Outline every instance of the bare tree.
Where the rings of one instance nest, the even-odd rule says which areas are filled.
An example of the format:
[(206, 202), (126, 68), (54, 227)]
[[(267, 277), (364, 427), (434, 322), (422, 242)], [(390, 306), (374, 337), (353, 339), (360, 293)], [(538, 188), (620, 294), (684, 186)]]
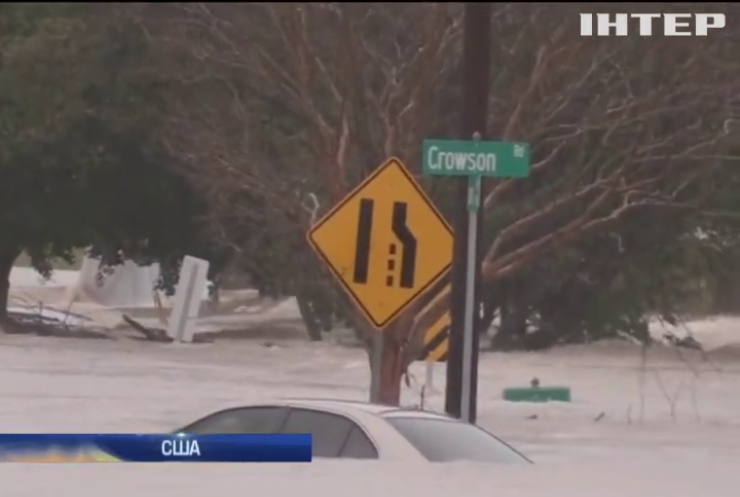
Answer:
[[(461, 9), (459, 4), (392, 4), (294, 3), (220, 4), (190, 3), (140, 6), (141, 23), (159, 54), (156, 70), (179, 84), (180, 92), (173, 94), (167, 140), (183, 159), (195, 184), (199, 184), (212, 205), (213, 227), (249, 225), (272, 240), (297, 250), (316, 213), (306, 203), (310, 196), (324, 212), (390, 154), (400, 156), (413, 166), (420, 163), (420, 142), (425, 137), (450, 135), (456, 123), (459, 89), (455, 82), (460, 50)], [(486, 186), (484, 206), (488, 222), (500, 227), (489, 240), (482, 271), (487, 282), (499, 280), (568, 243), (605, 228), (621, 216), (644, 209), (700, 209), (707, 193), (702, 184), (726, 158), (728, 103), (738, 95), (737, 31), (731, 28), (709, 38), (580, 38), (577, 29), (577, 6), (568, 4), (502, 4), (494, 8), (493, 84), (491, 103), (492, 137), (529, 142), (533, 147), (532, 177), (527, 180), (501, 180)], [(401, 379), (409, 363), (415, 359), (423, 332), (449, 310), (448, 293), (422, 298), (386, 330), (381, 388), (383, 402), (398, 403)], [(353, 323), (365, 338), (376, 332), (355, 312)], [(285, 261), (298, 274), (305, 270), (305, 258)], [(246, 242), (228, 234), (224, 236), (240, 249)]]

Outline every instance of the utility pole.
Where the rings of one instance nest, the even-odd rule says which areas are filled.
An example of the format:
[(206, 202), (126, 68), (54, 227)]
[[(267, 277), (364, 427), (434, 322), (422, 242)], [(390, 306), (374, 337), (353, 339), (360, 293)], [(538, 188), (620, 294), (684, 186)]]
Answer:
[[(472, 184), (467, 177), (454, 178), (456, 202), (453, 221), (455, 233), (451, 274), (451, 326), (447, 373), (445, 409), (449, 415), (474, 423), (476, 418), (477, 379), (479, 347), (478, 335), (480, 319), (479, 305), (480, 287), (480, 256), (481, 252), (479, 232), (482, 224), (482, 208), (477, 208), (472, 216), (469, 207)], [(491, 2), (471, 3), (465, 3), (462, 77), (463, 93), (461, 133), (460, 140), (478, 139), (485, 137), (487, 129), (487, 108), (490, 80)], [(475, 263), (474, 274), (470, 274), (466, 263), (472, 254)], [(470, 312), (471, 300), (466, 301), (466, 293), (473, 293), (467, 297), (472, 299), (472, 324)], [(468, 343), (464, 342), (467, 323), (469, 332)], [(473, 292), (466, 292), (466, 284), (469, 288), (472, 281)], [(469, 342), (471, 325), (473, 340)], [(475, 187), (480, 190), (480, 181)], [(466, 308), (469, 319), (466, 323)]]

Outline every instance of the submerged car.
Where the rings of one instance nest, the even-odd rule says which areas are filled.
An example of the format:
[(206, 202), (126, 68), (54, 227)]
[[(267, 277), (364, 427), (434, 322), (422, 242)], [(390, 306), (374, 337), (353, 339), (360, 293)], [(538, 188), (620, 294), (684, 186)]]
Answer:
[(290, 399), (230, 408), (210, 414), (177, 431), (190, 434), (312, 434), (313, 458), (337, 459), (424, 460), (435, 462), (470, 461), (502, 463), (531, 463), (526, 457), (498, 438), (481, 428), (434, 412), (343, 400)]

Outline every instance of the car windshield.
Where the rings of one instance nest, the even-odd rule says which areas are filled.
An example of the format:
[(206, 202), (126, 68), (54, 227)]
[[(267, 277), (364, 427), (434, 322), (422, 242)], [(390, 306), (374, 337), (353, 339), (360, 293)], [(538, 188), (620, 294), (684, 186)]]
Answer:
[(447, 419), (409, 416), (388, 416), (384, 418), (412, 445), (427, 459), (432, 462), (472, 461), (485, 462), (514, 463), (525, 463), (530, 462), (526, 458), (502, 441), (482, 429), (470, 424)]

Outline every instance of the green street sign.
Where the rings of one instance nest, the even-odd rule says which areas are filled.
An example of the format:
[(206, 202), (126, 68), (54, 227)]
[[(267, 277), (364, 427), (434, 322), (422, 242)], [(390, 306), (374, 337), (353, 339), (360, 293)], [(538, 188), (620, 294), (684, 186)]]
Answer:
[(522, 178), (528, 176), (530, 161), (530, 146), (525, 143), (466, 140), (446, 140), (431, 139), (423, 141), (423, 174), (427, 175), (448, 176), (472, 176)]

